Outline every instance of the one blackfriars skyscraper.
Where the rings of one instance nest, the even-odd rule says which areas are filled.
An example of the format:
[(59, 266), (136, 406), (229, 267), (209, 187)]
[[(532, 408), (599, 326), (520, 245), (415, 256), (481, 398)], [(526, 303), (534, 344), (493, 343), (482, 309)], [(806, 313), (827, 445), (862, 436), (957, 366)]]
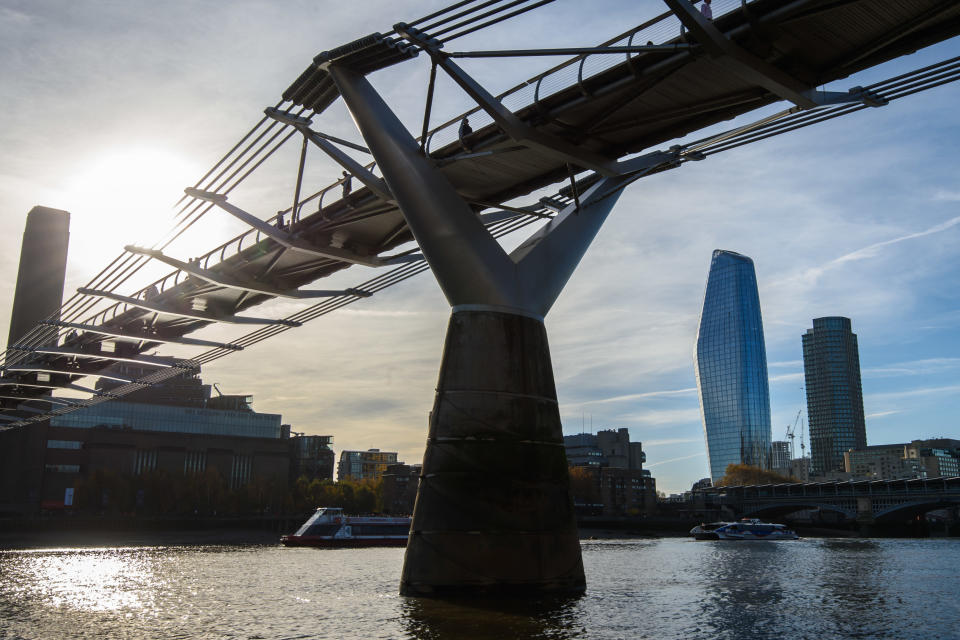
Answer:
[(811, 474), (815, 475), (844, 470), (844, 451), (866, 448), (866, 436), (857, 337), (852, 331), (850, 319), (843, 317), (825, 317), (813, 320), (813, 327), (802, 336), (804, 368), (811, 450)]
[(770, 467), (771, 428), (768, 377), (762, 321), (756, 277), (753, 262), (750, 258), (731, 251), (715, 250), (712, 257), (694, 355), (696, 376), (711, 476), (714, 483), (723, 476), (728, 465), (741, 463), (766, 468)]

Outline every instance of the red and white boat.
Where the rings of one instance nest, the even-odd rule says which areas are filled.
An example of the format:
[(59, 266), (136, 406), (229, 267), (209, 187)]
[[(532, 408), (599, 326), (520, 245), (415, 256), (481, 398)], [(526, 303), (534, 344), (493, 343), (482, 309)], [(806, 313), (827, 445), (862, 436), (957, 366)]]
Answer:
[(342, 508), (320, 507), (294, 534), (282, 536), (280, 541), (287, 546), (334, 547), (406, 546), (411, 522), (411, 517), (357, 516), (344, 516)]

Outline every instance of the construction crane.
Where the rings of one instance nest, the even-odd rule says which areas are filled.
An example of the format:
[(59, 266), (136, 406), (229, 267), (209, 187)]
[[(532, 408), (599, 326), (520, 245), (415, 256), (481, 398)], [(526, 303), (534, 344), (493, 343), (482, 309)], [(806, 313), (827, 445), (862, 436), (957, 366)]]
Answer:
[[(795, 457), (795, 451), (794, 440), (796, 436), (795, 432), (802, 413), (802, 409), (799, 409), (793, 424), (787, 424), (786, 435), (789, 441), (790, 457), (792, 461)], [(803, 438), (803, 433), (801, 428), (801, 448), (802, 452), (801, 457), (803, 457), (805, 450), (805, 446)]]

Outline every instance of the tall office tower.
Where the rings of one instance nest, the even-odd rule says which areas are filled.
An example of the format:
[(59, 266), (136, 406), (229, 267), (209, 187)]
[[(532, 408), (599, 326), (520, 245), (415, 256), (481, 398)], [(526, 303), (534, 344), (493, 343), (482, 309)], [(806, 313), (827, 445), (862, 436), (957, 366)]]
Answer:
[(867, 446), (864, 416), (857, 337), (852, 331), (850, 319), (843, 317), (826, 317), (813, 320), (813, 327), (802, 336), (804, 367), (811, 451), (811, 476), (844, 470), (844, 452), (850, 449), (861, 449)]
[(58, 309), (62, 303), (69, 235), (69, 212), (40, 206), (35, 206), (28, 214), (22, 242), (20, 261), (7, 344), (12, 345)]
[(712, 257), (694, 355), (696, 376), (711, 476), (714, 483), (722, 477), (729, 464), (746, 464), (766, 468), (770, 467), (771, 428), (768, 377), (760, 306), (754, 265), (750, 258), (731, 251), (715, 250)]

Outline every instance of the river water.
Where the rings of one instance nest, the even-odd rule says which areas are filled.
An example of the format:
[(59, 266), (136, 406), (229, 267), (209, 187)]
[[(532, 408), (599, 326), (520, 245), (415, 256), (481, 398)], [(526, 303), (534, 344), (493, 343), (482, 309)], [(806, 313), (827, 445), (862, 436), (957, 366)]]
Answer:
[(583, 541), (583, 554), (589, 592), (580, 598), (535, 602), (442, 602), (401, 597), (396, 594), (403, 549), (344, 550), (290, 549), (277, 546), (203, 546), (54, 549), (0, 552), (0, 638), (49, 639), (86, 638), (226, 638), (249, 639), (300, 638), (536, 639), (613, 638), (833, 639), (838, 638), (959, 639), (960, 631), (960, 539), (810, 539), (776, 542), (696, 542), (685, 539)]

